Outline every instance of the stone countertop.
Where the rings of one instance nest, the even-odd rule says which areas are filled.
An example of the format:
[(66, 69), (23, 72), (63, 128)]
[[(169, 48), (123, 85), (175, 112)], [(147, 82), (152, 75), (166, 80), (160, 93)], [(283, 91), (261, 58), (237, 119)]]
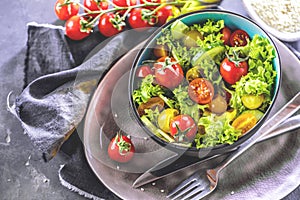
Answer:
[[(24, 74), (23, 73), (24, 60), (26, 51), (27, 29), (26, 24), (33, 21), (40, 23), (53, 23), (57, 20), (53, 8), (55, 0), (34, 0), (30, 1), (24, 0), (1, 0), (0, 5), (1, 30), (0, 35), (0, 53), (1, 57), (0, 64), (0, 107), (1, 111), (0, 120), (0, 189), (1, 196), (0, 199), (6, 200), (17, 199), (53, 199), (57, 200), (64, 199), (86, 199), (76, 193), (71, 191), (60, 184), (58, 174), (59, 168), (69, 159), (67, 155), (61, 152), (52, 160), (48, 163), (45, 163), (41, 156), (41, 152), (35, 149), (28, 137), (23, 134), (23, 130), (20, 124), (6, 109), (6, 100), (7, 94), (12, 90), (16, 95), (21, 91)], [(224, 0), (222, 6), (225, 8), (230, 5), (233, 11), (241, 12), (241, 2), (236, 0)], [(288, 200), (298, 199), (300, 195), (300, 189), (299, 188), (285, 198)], [(290, 44), (295, 48), (300, 50), (300, 42)]]

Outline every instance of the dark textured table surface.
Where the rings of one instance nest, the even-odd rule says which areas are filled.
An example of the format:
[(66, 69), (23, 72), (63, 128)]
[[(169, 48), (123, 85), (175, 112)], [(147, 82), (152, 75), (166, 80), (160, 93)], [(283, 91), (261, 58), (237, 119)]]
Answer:
[[(18, 122), (6, 109), (6, 97), (9, 92), (13, 90), (16, 95), (21, 91), (24, 74), (23, 73), (23, 68), (26, 49), (27, 29), (26, 24), (33, 21), (40, 23), (54, 23), (56, 19), (53, 8), (55, 0), (33, 0), (29, 1), (25, 0), (1, 0), (0, 5), (0, 23), (1, 27), (0, 36), (0, 53), (1, 57), (0, 62), (0, 108), (1, 112), (0, 119), (0, 199), (6, 200), (17, 199), (53, 199), (57, 200), (64, 199), (86, 199), (76, 193), (69, 190), (60, 184), (58, 176), (58, 169), (67, 161), (68, 156), (61, 152), (52, 160), (48, 163), (44, 162), (41, 156), (41, 152), (36, 150), (27, 136), (23, 134), (23, 130)], [(241, 2), (238, 0), (224, 0), (223, 5), (226, 9), (230, 5), (233, 11), (241, 12)], [(300, 191), (299, 187), (292, 193), (285, 198), (289, 200), (299, 199)], [(300, 42), (291, 44), (296, 48), (300, 50)]]

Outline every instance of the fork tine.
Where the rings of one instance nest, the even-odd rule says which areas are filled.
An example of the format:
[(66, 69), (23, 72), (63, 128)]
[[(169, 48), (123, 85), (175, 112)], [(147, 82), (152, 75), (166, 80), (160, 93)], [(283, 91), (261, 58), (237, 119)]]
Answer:
[(197, 195), (192, 197), (190, 200), (199, 200), (211, 193), (211, 189), (210, 191), (207, 187), (206, 190), (204, 190), (200, 193)]
[(192, 183), (190, 182), (193, 182), (197, 180), (197, 175), (192, 175), (191, 177), (187, 179), (182, 182), (171, 192), (167, 195), (167, 198), (169, 198), (184, 188), (185, 188), (190, 184)]
[(199, 187), (201, 186), (194, 188), (194, 190), (189, 192), (190, 193), (188, 193), (182, 198), (180, 199), (183, 200), (190, 199), (190, 197), (191, 197), (197, 194), (197, 193), (201, 193), (205, 188), (203, 186)]
[(195, 180), (194, 180), (190, 183), (192, 184), (187, 184), (187, 187), (183, 188), (183, 190), (181, 191), (172, 198), (172, 200), (176, 199), (182, 196), (183, 195), (184, 195), (188, 193), (192, 190), (194, 189), (199, 185), (201, 184), (197, 181)]

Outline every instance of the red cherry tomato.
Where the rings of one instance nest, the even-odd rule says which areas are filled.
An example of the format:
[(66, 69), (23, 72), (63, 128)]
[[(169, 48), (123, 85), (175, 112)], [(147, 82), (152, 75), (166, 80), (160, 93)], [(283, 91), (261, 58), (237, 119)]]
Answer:
[[(116, 6), (123, 7), (133, 6), (137, 4), (137, 1), (135, 0), (114, 0), (112, 1)], [(126, 11), (125, 9), (117, 12), (121, 14), (121, 15), (125, 13)]]
[(228, 27), (224, 27), (221, 31), (221, 32), (223, 35), (221, 39), (224, 41), (224, 44), (229, 46), (230, 45), (230, 41), (231, 31)]
[(122, 32), (124, 30), (125, 26), (126, 25), (121, 22), (117, 23), (118, 18), (117, 18), (116, 14), (112, 13), (106, 13), (101, 16), (99, 21), (98, 28), (100, 33), (105, 36), (108, 37), (115, 35), (118, 33)]
[(160, 26), (166, 23), (166, 22), (168, 18), (169, 17), (173, 15), (172, 11), (173, 7), (174, 6), (168, 5), (166, 6), (165, 6), (159, 9), (156, 14), (157, 16), (157, 24)]
[[(107, 10), (109, 5), (108, 6), (108, 2), (104, 1), (94, 0), (84, 0), (84, 6), (91, 11), (96, 11)], [(98, 14), (90, 14), (89, 16), (93, 17), (93, 18), (97, 17)], [(84, 11), (87, 12), (87, 10)]]
[(214, 88), (211, 82), (203, 78), (196, 78), (189, 83), (188, 92), (190, 98), (195, 102), (202, 105), (210, 103), (212, 101), (214, 94)]
[(141, 31), (145, 30), (142, 28), (151, 27), (155, 24), (155, 19), (150, 17), (149, 19), (143, 19), (142, 13), (145, 12), (149, 11), (149, 10), (142, 8), (134, 8), (130, 13), (128, 18), (128, 22), (131, 28), (138, 30), (136, 31)]
[(151, 68), (149, 67), (151, 66), (145, 65), (142, 66), (138, 68), (140, 69), (138, 69), (136, 75), (138, 76), (136, 77), (143, 78), (150, 74), (153, 74), (153, 72)]
[(60, 20), (67, 20), (73, 16), (78, 14), (79, 10), (79, 5), (77, 3), (71, 2), (65, 3), (65, 0), (57, 0), (55, 4), (55, 12), (57, 16)]
[(230, 39), (230, 45), (233, 46), (243, 46), (247, 45), (248, 41), (246, 41), (250, 38), (248, 34), (248, 33), (243, 30), (240, 29), (235, 31), (231, 34)]
[[(142, 4), (143, 2), (143, 4), (146, 3), (162, 3), (167, 1), (165, 0), (140, 0)], [(144, 8), (150, 9), (154, 9), (158, 6), (147, 6)]]
[(182, 81), (184, 77), (182, 68), (180, 64), (176, 62), (177, 61), (173, 58), (169, 57), (162, 57), (156, 61), (158, 62), (154, 64), (154, 71), (155, 79), (158, 84), (168, 88), (171, 89), (172, 89), (178, 86)]
[(223, 78), (226, 82), (230, 84), (235, 84), (238, 80), (239, 82), (240, 78), (248, 73), (248, 63), (245, 61), (240, 62), (237, 64), (231, 61), (227, 58), (225, 58), (222, 62), (220, 68), (220, 73)]
[(108, 148), (108, 154), (111, 159), (118, 162), (123, 163), (129, 162), (133, 157), (135, 152), (135, 149), (133, 144), (129, 138), (125, 136), (118, 133), (110, 142)]
[(197, 132), (197, 126), (192, 118), (188, 115), (178, 115), (171, 119), (170, 124), (170, 133), (173, 137), (174, 135), (175, 140), (179, 142), (186, 141), (192, 141), (194, 138)]
[(86, 22), (87, 24), (87, 22), (84, 18), (77, 15), (72, 17), (66, 21), (65, 28), (65, 32), (67, 36), (71, 39), (76, 40), (81, 40), (88, 36), (89, 36), (90, 32), (91, 34), (92, 28), (88, 27), (83, 27), (83, 23)]

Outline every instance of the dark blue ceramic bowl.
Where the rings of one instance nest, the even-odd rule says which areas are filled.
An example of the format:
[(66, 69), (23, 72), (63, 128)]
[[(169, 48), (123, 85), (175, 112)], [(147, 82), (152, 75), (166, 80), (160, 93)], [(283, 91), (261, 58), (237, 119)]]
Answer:
[[(200, 158), (224, 153), (235, 149), (252, 136), (263, 123), (270, 111), (276, 99), (281, 81), (281, 70), (279, 54), (271, 37), (258, 25), (256, 23), (245, 17), (228, 11), (218, 10), (204, 10), (183, 15), (178, 18), (172, 20), (159, 29), (152, 35), (138, 54), (134, 62), (130, 73), (129, 86), (129, 94), (131, 107), (135, 118), (148, 134), (154, 140), (159, 144), (171, 150), (176, 152), (199, 157)], [(272, 102), (259, 122), (248, 132), (237, 140), (234, 144), (228, 145), (224, 144), (208, 148), (197, 149), (196, 147), (191, 147), (187, 148), (169, 143), (154, 135), (141, 120), (137, 110), (136, 104), (133, 101), (132, 96), (133, 92), (137, 87), (136, 73), (143, 61), (148, 59), (152, 56), (153, 48), (157, 38), (162, 34), (162, 29), (169, 28), (177, 20), (181, 20), (185, 24), (189, 26), (193, 24), (200, 24), (205, 22), (209, 19), (214, 20), (224, 20), (226, 26), (232, 29), (242, 29), (246, 31), (251, 39), (256, 34), (268, 39), (275, 50), (275, 57), (272, 64), (277, 75), (272, 93)]]

